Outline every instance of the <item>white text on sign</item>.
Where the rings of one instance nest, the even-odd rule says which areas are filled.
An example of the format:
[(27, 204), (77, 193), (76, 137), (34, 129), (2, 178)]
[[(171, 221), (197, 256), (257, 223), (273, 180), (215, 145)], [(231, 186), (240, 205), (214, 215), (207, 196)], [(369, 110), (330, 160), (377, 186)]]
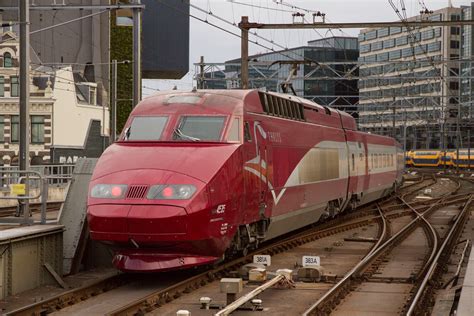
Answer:
[(320, 266), (320, 257), (318, 256), (303, 256), (302, 259), (302, 263), (303, 267), (308, 266)]
[(269, 255), (254, 255), (253, 258), (253, 262), (256, 263), (262, 264), (266, 266), (270, 266), (271, 264), (271, 256)]

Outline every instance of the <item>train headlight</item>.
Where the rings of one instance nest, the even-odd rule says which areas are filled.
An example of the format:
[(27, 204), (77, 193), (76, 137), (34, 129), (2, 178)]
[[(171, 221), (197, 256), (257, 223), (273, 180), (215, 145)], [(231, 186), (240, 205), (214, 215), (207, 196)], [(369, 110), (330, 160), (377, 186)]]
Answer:
[(127, 190), (127, 185), (117, 184), (96, 184), (92, 189), (90, 195), (94, 198), (120, 199), (124, 197)]
[(193, 185), (186, 184), (184, 185), (155, 185), (150, 188), (147, 195), (147, 199), (178, 199), (183, 200), (191, 198), (195, 192), (197, 188)]

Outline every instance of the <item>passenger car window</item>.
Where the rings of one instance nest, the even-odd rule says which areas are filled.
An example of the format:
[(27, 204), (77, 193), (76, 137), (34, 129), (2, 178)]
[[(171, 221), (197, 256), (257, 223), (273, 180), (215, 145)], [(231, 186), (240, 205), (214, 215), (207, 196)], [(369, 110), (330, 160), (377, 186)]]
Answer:
[(173, 140), (198, 141), (220, 141), (223, 128), (226, 117), (222, 116), (185, 116), (181, 118), (177, 128), (174, 131), (173, 136)]
[(161, 116), (159, 117), (147, 116), (138, 116), (134, 117), (130, 126), (125, 132), (124, 139), (122, 140), (129, 141), (156, 141), (160, 140), (163, 131), (169, 117), (165, 117)]

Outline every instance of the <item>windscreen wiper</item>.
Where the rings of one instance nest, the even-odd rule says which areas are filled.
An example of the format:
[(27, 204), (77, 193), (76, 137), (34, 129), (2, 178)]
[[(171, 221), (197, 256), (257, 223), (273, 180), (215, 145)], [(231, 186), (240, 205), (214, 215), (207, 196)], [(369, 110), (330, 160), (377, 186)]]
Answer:
[(130, 135), (131, 129), (131, 127), (128, 127), (125, 132), (124, 135), (124, 140), (128, 140), (128, 139)]
[(181, 131), (179, 127), (174, 130), (174, 134), (175, 134), (179, 137), (185, 139), (187, 139), (193, 141), (198, 141), (201, 139), (193, 137), (185, 134)]

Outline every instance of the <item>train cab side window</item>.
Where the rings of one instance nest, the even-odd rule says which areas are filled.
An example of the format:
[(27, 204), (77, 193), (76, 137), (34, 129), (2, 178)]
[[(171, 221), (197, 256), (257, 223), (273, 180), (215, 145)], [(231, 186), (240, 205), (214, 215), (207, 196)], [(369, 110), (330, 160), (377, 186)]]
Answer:
[(229, 131), (227, 139), (229, 141), (236, 142), (240, 141), (240, 119), (236, 117), (232, 120), (232, 124)]
[(244, 138), (246, 142), (252, 142), (250, 131), (249, 123), (247, 122), (245, 122), (244, 129)]

